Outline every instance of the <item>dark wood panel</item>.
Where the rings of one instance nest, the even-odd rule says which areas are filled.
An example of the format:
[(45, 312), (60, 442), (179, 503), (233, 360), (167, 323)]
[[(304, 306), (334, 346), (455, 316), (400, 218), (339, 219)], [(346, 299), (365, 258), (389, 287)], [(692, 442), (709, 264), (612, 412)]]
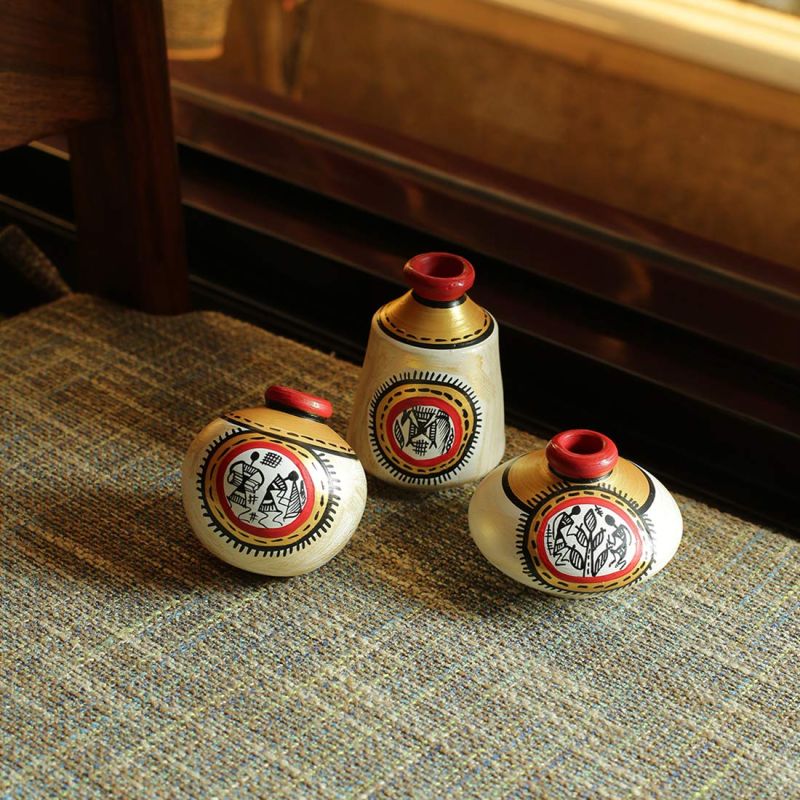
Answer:
[[(545, 337), (574, 351), (678, 393), (787, 429), (800, 437), (800, 383), (795, 372), (772, 368), (764, 362), (609, 302), (600, 301), (548, 280), (534, 278), (513, 265), (475, 251), (468, 251), (480, 275), (472, 295), (496, 312), (506, 327)], [(188, 150), (182, 160), (184, 204), (215, 218), (225, 219), (272, 240), (378, 278), (395, 293), (403, 284), (401, 266), (414, 252), (452, 247), (452, 243), (382, 220), (355, 214), (338, 204)], [(335, 273), (314, 275), (309, 291), (317, 285), (324, 300), (338, 292)], [(271, 265), (280, 282), (291, 281), (295, 266)], [(257, 252), (252, 253), (242, 280), (257, 281), (249, 272), (258, 270)], [(307, 306), (312, 300), (298, 297), (296, 306)]]
[(795, 268), (755, 258), (594, 203), (382, 131), (357, 126), (257, 90), (231, 89), (221, 78), (219, 86), (200, 85), (190, 65), (172, 65), (178, 139), (195, 147), (478, 251), (546, 277), (765, 358), (800, 368), (800, 283)]
[[(559, 22), (546, 10), (542, 16), (526, 12), (531, 3), (501, 3), (482, 0), (316, 0), (312, 3), (236, 0), (232, 6), (224, 53), (220, 59), (190, 65), (197, 89), (225, 82), (230, 89), (256, 87), (299, 101), (306, 110), (329, 112), (348, 122), (368, 123), (382, 135), (370, 141), (383, 147), (388, 131), (504, 169), (519, 179), (546, 184), (737, 249), (800, 267), (794, 233), (800, 223), (793, 187), (800, 184), (800, 95), (624, 42), (612, 37)], [(262, 7), (270, 8), (274, 18), (266, 20)]]
[(68, 2), (33, 2), (29, 0), (0, 0), (0, 93), (4, 111), (0, 118), (0, 149), (11, 147), (58, 130), (63, 130), (88, 121), (110, 116), (113, 110), (113, 89), (106, 52), (102, 40), (98, 0), (72, 0)]

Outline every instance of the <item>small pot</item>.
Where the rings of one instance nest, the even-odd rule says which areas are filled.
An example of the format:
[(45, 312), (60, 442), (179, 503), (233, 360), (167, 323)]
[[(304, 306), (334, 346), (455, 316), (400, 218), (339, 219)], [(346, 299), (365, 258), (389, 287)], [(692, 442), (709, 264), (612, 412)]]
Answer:
[(411, 290), (380, 308), (373, 316), (367, 350), (354, 401), (348, 435), (367, 472), (387, 482), (414, 489), (431, 490), (464, 483), (481, 478), (501, 460), (505, 445), (503, 388), (499, 357), (497, 324), (492, 315), (467, 296), (475, 278), (475, 270), (467, 259), (448, 253), (424, 253), (409, 260), (402, 271)]
[(489, 474), (476, 489), (469, 506), (470, 533), (481, 552), (494, 566), (512, 578), (545, 593), (570, 598), (585, 598), (631, 586), (654, 576), (673, 558), (682, 537), (682, 518), (674, 498), (654, 476), (634, 463), (619, 457), (616, 446), (606, 435), (588, 430), (568, 430), (557, 435), (544, 448), (506, 462)]
[(183, 465), (183, 504), (192, 529), (203, 545), (220, 559), (247, 571), (276, 576), (293, 576), (316, 569), (334, 557), (350, 539), (364, 512), (367, 491), (365, 475), (357, 456), (350, 446), (324, 422), (333, 414), (329, 401), (286, 387), (273, 386), (266, 391), (266, 406), (230, 412), (212, 421), (191, 443)]

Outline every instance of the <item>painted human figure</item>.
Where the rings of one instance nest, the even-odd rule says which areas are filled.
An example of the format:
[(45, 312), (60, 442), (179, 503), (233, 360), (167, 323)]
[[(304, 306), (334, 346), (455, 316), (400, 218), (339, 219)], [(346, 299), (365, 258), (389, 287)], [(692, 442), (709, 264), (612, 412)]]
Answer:
[(562, 552), (568, 543), (566, 538), (572, 531), (575, 515), (579, 514), (579, 508), (573, 507), (570, 512), (562, 512), (557, 518), (555, 524), (555, 533), (553, 545), (553, 551), (556, 555)]
[(235, 487), (228, 497), (229, 503), (239, 505), (248, 510), (255, 501), (257, 492), (264, 482), (264, 473), (254, 464), (259, 455), (255, 450), (250, 457), (250, 464), (243, 459), (238, 460), (231, 465), (227, 478), (227, 482)]
[[(621, 523), (610, 530), (608, 536), (608, 544), (607, 548), (610, 554), (609, 565), (623, 566), (627, 564), (627, 552), (629, 543), (631, 539), (631, 535), (626, 525)], [(615, 521), (609, 516), (606, 520), (608, 523), (614, 525)]]
[(258, 508), (262, 515), (260, 522), (264, 527), (272, 527), (286, 524), (297, 517), (302, 511), (306, 502), (305, 484), (297, 471), (292, 470), (285, 477), (277, 473), (269, 484), (262, 500)]
[(301, 512), (305, 504), (306, 499), (304, 483), (296, 471), (292, 471), (288, 475), (286, 479), (291, 486), (285, 514), (286, 521), (296, 518)]

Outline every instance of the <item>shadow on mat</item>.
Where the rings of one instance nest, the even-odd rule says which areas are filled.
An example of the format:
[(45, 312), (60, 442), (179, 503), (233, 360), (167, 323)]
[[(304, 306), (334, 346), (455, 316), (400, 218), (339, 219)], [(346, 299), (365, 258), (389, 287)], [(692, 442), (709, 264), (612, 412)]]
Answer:
[(35, 560), (44, 566), (50, 563), (62, 573), (69, 572), (77, 581), (114, 583), (122, 587), (225, 590), (261, 586), (267, 581), (280, 583), (282, 579), (272, 579), (237, 570), (212, 556), (194, 536), (184, 514), (178, 485), (140, 492), (116, 486), (106, 486), (78, 494), (73, 487), (59, 487), (52, 495), (58, 502), (40, 504), (26, 512), (18, 508), (15, 515), (17, 535), (26, 542), (25, 547), (35, 547)]

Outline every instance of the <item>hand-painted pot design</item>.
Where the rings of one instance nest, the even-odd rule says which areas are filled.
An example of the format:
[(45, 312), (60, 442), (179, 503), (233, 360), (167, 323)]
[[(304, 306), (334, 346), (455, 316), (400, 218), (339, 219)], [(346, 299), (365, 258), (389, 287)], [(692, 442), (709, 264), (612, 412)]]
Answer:
[(445, 253), (427, 253), (412, 258), (403, 269), (411, 291), (381, 307), (373, 317), (366, 356), (356, 394), (347, 436), (368, 472), (388, 482), (412, 488), (430, 489), (467, 482), (482, 477), (501, 460), (505, 445), (502, 378), (500, 371), (497, 324), (492, 316), (466, 295), (476, 276), (472, 264), (458, 256)]
[(608, 437), (590, 430), (571, 430), (556, 435), (545, 448), (501, 464), (480, 483), (468, 508), (471, 535), (484, 556), (505, 574), (538, 590), (563, 597), (582, 598), (629, 586), (654, 576), (673, 558), (682, 537), (682, 517), (673, 497), (655, 477), (634, 463), (618, 457), (616, 446)]
[(366, 502), (366, 482), (363, 468), (351, 447), (323, 421), (332, 415), (332, 407), (327, 401), (286, 387), (274, 386), (266, 391), (266, 406), (228, 413), (210, 423), (192, 442), (183, 464), (183, 503), (195, 536), (215, 555), (233, 565), (252, 572), (277, 576), (297, 575), (318, 568), (337, 554), (350, 538), (360, 521)]

